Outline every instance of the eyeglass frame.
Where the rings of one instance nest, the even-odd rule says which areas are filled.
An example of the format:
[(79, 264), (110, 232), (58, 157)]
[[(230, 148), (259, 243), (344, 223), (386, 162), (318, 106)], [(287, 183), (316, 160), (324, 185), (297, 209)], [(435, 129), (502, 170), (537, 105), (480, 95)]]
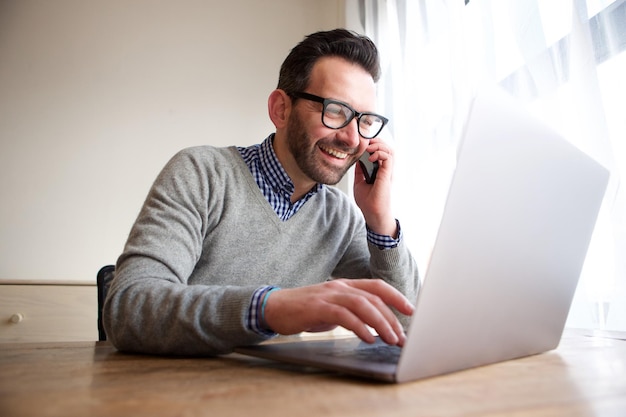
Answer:
[[(323, 125), (328, 128), (335, 130), (341, 129), (346, 126), (355, 118), (357, 119), (357, 130), (360, 136), (367, 140), (372, 139), (379, 135), (382, 130), (389, 121), (389, 119), (376, 113), (370, 112), (358, 112), (346, 103), (338, 100), (326, 98), (304, 92), (289, 92), (286, 94), (292, 98), (299, 98), (323, 104), (323, 107), (321, 113), (321, 120)], [(352, 116), (346, 119), (346, 120), (340, 127), (333, 127), (328, 125), (324, 120), (324, 116), (326, 109), (329, 104), (337, 104), (346, 108), (352, 112)], [(380, 128), (375, 134), (370, 137), (364, 136), (361, 132), (360, 121), (362, 116), (374, 116), (380, 119), (383, 122)]]

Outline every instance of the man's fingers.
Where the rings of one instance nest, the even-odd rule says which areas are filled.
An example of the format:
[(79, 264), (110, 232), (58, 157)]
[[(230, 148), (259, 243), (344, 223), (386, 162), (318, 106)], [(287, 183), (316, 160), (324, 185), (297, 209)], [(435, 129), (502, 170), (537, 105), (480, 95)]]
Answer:
[(267, 300), (265, 314), (266, 324), (275, 331), (282, 334), (291, 334), (336, 326), (341, 326), (354, 332), (358, 337), (371, 344), (374, 340), (369, 328), (374, 329), (387, 344), (403, 344), (405, 337), (402, 327), (390, 306), (405, 314), (411, 314), (413, 310), (412, 306), (401, 293), (381, 280), (370, 279), (356, 280), (339, 279), (314, 286), (282, 290), (272, 293)]
[[(335, 304), (343, 307), (350, 312), (364, 324), (374, 329), (387, 344), (403, 344), (405, 337), (404, 330), (394, 313), (387, 304), (390, 304), (386, 300), (395, 299), (399, 296), (401, 304), (406, 304), (404, 296), (380, 280), (379, 283), (359, 285), (346, 285), (344, 290), (339, 292), (334, 302)], [(347, 280), (337, 284), (343, 285), (352, 283)], [(352, 325), (347, 323), (339, 323), (344, 327)], [(393, 291), (391, 295), (384, 294), (391, 289)]]
[(410, 315), (414, 312), (414, 307), (408, 299), (399, 291), (385, 282), (379, 279), (365, 279), (355, 280), (341, 279), (340, 281), (344, 284), (353, 287), (358, 288), (369, 293), (378, 296), (387, 305), (391, 306), (396, 309), (401, 313), (405, 315)]
[(368, 343), (373, 343), (375, 339), (363, 319), (349, 309), (339, 304), (329, 304), (325, 311), (328, 316), (326, 319), (335, 322), (340, 326), (355, 333), (360, 339)]
[(374, 341), (368, 327), (374, 329), (386, 343), (392, 344), (396, 344), (400, 341), (402, 329), (392, 311), (376, 296), (357, 289), (353, 289), (338, 295), (333, 301), (333, 304), (335, 317), (330, 318), (338, 321), (338, 325), (353, 331), (364, 340), (370, 343)]

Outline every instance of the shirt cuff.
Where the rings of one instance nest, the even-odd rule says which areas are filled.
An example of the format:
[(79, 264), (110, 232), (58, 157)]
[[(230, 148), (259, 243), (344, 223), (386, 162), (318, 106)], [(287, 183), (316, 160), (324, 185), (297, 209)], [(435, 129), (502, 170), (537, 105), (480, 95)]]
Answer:
[(264, 286), (255, 290), (252, 296), (247, 316), (247, 324), (248, 329), (260, 335), (271, 337), (275, 336), (278, 334), (268, 329), (265, 329), (262, 323), (262, 311), (264, 298), (268, 292), (279, 288), (272, 286)]
[(376, 246), (382, 250), (386, 250), (396, 248), (399, 244), (402, 238), (402, 232), (399, 221), (396, 218), (396, 222), (398, 233), (397, 240), (391, 236), (385, 235), (381, 235), (374, 232), (366, 225), (368, 242)]

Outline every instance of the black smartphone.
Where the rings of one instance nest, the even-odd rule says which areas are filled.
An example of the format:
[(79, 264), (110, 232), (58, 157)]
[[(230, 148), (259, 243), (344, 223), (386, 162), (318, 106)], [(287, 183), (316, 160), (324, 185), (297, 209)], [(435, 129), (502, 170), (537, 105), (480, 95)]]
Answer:
[(365, 177), (366, 183), (371, 184), (375, 181), (377, 172), (379, 165), (378, 161), (372, 162), (371, 163), (368, 159), (371, 153), (365, 152), (359, 159), (359, 163), (361, 167)]

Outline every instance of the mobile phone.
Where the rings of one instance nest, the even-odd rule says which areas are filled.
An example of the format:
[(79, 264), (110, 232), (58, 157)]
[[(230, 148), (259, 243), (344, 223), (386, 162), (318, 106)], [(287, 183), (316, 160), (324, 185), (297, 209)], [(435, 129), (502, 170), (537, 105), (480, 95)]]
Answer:
[(379, 167), (378, 161), (372, 162), (368, 160), (370, 153), (366, 151), (359, 159), (359, 163), (361, 167), (365, 177), (366, 183), (371, 184), (375, 181), (377, 172)]

